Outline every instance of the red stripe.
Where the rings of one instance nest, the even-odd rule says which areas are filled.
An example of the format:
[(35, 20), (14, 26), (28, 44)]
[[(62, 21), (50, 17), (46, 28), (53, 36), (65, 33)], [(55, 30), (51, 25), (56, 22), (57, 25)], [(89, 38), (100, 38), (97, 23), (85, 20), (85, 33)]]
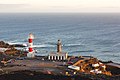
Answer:
[(32, 43), (33, 41), (33, 39), (29, 39), (29, 43)]
[(32, 52), (33, 50), (33, 48), (29, 48), (29, 52)]

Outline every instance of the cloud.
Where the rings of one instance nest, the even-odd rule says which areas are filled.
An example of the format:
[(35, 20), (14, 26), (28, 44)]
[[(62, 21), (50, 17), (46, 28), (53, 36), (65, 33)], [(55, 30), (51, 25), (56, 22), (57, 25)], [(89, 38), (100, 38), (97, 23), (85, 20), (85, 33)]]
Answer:
[(20, 12), (25, 11), (32, 5), (28, 4), (0, 4), (0, 12)]
[(3, 9), (8, 8), (16, 8), (29, 6), (29, 4), (0, 4), (0, 9), (3, 8)]
[(107, 8), (116, 9), (120, 9), (120, 7), (114, 6), (107, 6), (109, 7), (104, 7), (102, 8)]

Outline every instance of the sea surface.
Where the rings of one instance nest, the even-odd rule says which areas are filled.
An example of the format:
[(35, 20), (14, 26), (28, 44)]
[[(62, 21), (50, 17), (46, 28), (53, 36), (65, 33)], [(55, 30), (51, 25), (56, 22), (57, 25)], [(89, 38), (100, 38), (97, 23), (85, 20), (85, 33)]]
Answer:
[(110, 60), (114, 62), (120, 63), (120, 14), (114, 13), (60, 13), (33, 13), (4, 13), (6, 14), (2, 13), (0, 15), (0, 40), (3, 40), (9, 43), (16, 43), (27, 44), (28, 35), (29, 33), (33, 33), (35, 37), (34, 42), (34, 49), (35, 49), (39, 52), (36, 54), (42, 55), (46, 55), (51, 51), (56, 51), (56, 44), (58, 39), (60, 39), (62, 42), (62, 48), (64, 52), (68, 52), (70, 54), (68, 55), (79, 56), (91, 56), (89, 55), (96, 57), (101, 60), (106, 61), (110, 61)]

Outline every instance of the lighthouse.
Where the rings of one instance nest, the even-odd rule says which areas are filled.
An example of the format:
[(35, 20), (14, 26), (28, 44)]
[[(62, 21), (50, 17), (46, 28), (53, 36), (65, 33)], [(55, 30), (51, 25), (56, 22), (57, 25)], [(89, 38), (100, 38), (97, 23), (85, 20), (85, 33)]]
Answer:
[(62, 52), (62, 45), (61, 40), (58, 40), (57, 45), (57, 52), (50, 52), (48, 55), (48, 60), (56, 60), (61, 61), (69, 59), (68, 58), (68, 53), (66, 52)]
[(35, 57), (35, 54), (33, 50), (33, 43), (34, 35), (31, 33), (30, 32), (28, 39), (28, 48), (29, 52), (27, 53), (27, 57), (31, 58)]
[(58, 40), (57, 47), (57, 52), (60, 53), (62, 52), (62, 45), (60, 40)]

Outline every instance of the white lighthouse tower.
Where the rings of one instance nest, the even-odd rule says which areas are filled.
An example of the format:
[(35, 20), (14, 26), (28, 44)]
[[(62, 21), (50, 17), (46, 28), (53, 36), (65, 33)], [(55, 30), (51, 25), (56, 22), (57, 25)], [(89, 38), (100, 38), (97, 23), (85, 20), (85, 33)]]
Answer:
[(31, 58), (35, 57), (35, 54), (33, 50), (33, 42), (34, 36), (31, 32), (29, 35), (28, 41), (29, 43), (28, 44), (29, 52), (27, 53), (27, 57)]

